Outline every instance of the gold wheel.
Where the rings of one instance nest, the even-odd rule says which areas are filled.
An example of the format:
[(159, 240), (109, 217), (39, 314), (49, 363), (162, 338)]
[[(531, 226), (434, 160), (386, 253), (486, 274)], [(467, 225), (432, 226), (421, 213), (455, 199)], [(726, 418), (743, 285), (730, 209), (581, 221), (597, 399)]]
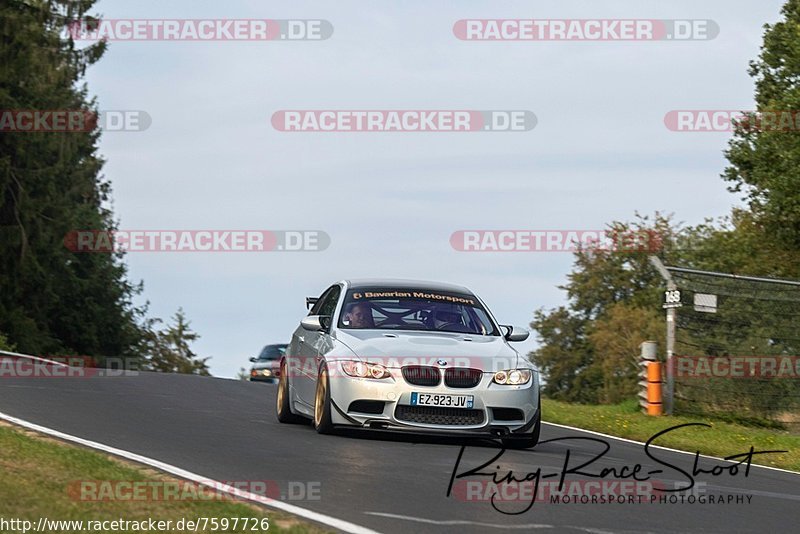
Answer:
[(284, 366), (281, 366), (281, 375), (279, 379), (278, 391), (276, 396), (277, 400), (277, 410), (279, 414), (282, 413), (283, 405), (286, 395), (286, 380), (284, 370)]
[(327, 370), (322, 370), (319, 375), (317, 382), (316, 389), (315, 401), (314, 422), (316, 427), (321, 426), (324, 412), (325, 411), (327, 380)]
[(276, 413), (278, 421), (282, 423), (300, 423), (308, 419), (292, 413), (290, 405), (290, 399), (288, 377), (286, 370), (286, 361), (281, 364), (278, 388), (276, 395)]

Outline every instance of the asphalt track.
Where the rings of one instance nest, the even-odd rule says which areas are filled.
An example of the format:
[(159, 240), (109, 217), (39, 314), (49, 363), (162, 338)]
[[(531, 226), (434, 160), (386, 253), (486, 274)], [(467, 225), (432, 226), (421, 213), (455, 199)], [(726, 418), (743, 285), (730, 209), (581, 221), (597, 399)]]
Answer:
[[(0, 412), (42, 426), (152, 458), (219, 481), (276, 481), (279, 488), (288, 488), (289, 483), (310, 483), (319, 489), (319, 499), (291, 500), (292, 504), (381, 532), (496, 532), (536, 530), (546, 532), (795, 532), (800, 518), (800, 475), (755, 466), (745, 478), (743, 465), (736, 476), (697, 474), (701, 496), (741, 496), (745, 503), (703, 504), (675, 503), (649, 503), (649, 495), (643, 495), (644, 503), (593, 504), (537, 502), (523, 513), (508, 515), (496, 511), (486, 499), (492, 490), (466, 495), (463, 483), (488, 480), (484, 477), (469, 477), (455, 481), (452, 495), (446, 495), (462, 443), (458, 440), (366, 431), (350, 431), (343, 435), (321, 436), (308, 425), (279, 425), (274, 414), (275, 387), (271, 385), (192, 376), (142, 373), (137, 376), (77, 378), (0, 378)], [(598, 455), (604, 445), (583, 438), (606, 439), (611, 450), (584, 470), (597, 474), (603, 468), (621, 468), (642, 463), (643, 471), (663, 469), (650, 477), (669, 488), (687, 483), (683, 475), (648, 458), (641, 445), (545, 424), (541, 439), (573, 438), (539, 445), (534, 451), (507, 451), (495, 464), (500, 477), (511, 468), (519, 479), (541, 467), (543, 474), (560, 472), (568, 455), (571, 468)], [(491, 441), (469, 440), (458, 470), (459, 474), (484, 463), (500, 452)], [(695, 456), (657, 449), (654, 456), (691, 473)], [(495, 503), (506, 512), (523, 511), (530, 499)], [(732, 464), (700, 457), (701, 468)], [(600, 480), (573, 474), (565, 480)], [(741, 453), (750, 449), (744, 442)]]

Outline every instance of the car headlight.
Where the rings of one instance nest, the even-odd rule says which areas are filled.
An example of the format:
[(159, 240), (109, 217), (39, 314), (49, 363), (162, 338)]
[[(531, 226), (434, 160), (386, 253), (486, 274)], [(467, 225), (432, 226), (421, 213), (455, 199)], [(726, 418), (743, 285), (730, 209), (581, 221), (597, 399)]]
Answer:
[(389, 377), (390, 373), (388, 371), (383, 365), (377, 364), (366, 363), (358, 361), (341, 361), (341, 367), (344, 373), (351, 377), (364, 378), (381, 379)]
[(264, 376), (271, 376), (272, 374), (271, 370), (267, 369), (265, 369), (261, 371)]
[(531, 371), (528, 369), (512, 369), (506, 370), (499, 371), (494, 374), (493, 381), (498, 384), (505, 385), (519, 385), (526, 384), (531, 378)]

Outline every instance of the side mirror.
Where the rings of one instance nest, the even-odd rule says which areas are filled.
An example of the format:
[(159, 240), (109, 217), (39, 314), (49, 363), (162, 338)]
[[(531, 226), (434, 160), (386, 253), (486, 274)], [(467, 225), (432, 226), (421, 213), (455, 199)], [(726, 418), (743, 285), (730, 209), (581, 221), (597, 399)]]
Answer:
[(505, 330), (504, 338), (510, 342), (518, 342), (525, 341), (529, 336), (529, 331), (525, 329), (513, 326), (507, 325), (502, 325)]
[(258, 359), (255, 357), (250, 357), (249, 360), (250, 362), (254, 362)]
[(302, 319), (300, 324), (305, 330), (314, 331), (323, 331), (327, 330), (330, 325), (330, 317), (317, 315), (311, 315), (313, 316), (308, 316)]

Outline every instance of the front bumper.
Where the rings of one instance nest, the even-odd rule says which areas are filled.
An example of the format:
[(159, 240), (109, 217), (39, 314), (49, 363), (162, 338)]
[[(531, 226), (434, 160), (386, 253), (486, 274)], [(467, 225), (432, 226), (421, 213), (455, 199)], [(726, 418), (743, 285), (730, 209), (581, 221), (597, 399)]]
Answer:
[[(455, 388), (446, 386), (443, 382), (436, 386), (420, 386), (409, 384), (403, 377), (400, 369), (389, 369), (392, 376), (381, 380), (350, 377), (341, 372), (329, 377), (332, 405), (332, 420), (334, 424), (340, 425), (421, 432), (456, 434), (497, 435), (530, 432), (537, 419), (539, 400), (538, 378), (535, 372), (527, 384), (516, 386), (500, 385), (492, 382), (493, 373), (485, 371), (477, 386), (469, 388)], [(413, 392), (436, 394), (471, 395), (474, 399), (471, 410), (437, 407), (411, 407), (411, 396)], [(339, 362), (331, 362), (331, 367)]]
[(250, 371), (249, 381), (256, 381), (273, 383), (277, 383), (279, 379), (278, 374), (275, 369), (254, 369)]
[(279, 383), (279, 379), (274, 377), (254, 377), (250, 376), (249, 381), (270, 383), (275, 384)]

